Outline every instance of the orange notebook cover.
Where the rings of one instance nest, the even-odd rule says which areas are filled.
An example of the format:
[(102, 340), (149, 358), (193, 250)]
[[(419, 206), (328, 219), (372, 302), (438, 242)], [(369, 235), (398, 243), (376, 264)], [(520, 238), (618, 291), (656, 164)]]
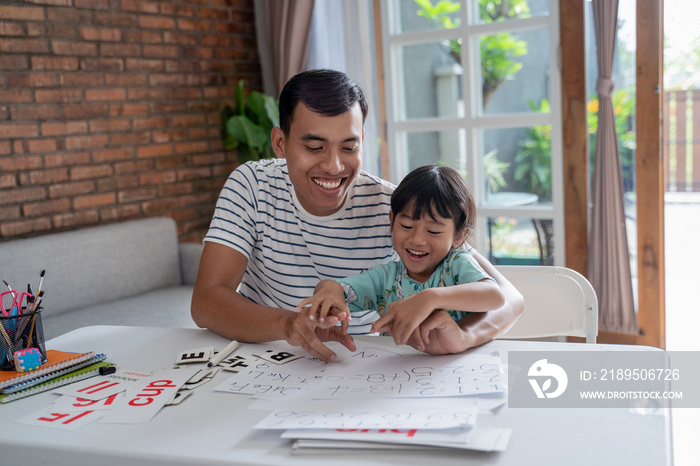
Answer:
[(41, 365), (38, 369), (26, 372), (8, 371), (0, 371), (0, 389), (33, 379), (85, 361), (95, 356), (96, 352), (78, 353), (72, 353), (55, 350), (47, 350), (47, 362)]

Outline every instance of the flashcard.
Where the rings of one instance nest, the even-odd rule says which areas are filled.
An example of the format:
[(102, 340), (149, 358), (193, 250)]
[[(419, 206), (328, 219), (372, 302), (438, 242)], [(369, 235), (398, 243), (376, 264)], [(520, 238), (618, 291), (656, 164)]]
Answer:
[(214, 347), (204, 347), (202, 348), (192, 349), (181, 352), (176, 360), (176, 364), (199, 363), (204, 362), (208, 362), (214, 353)]
[(237, 355), (226, 359), (219, 363), (219, 367), (226, 371), (237, 372), (248, 367), (251, 363), (251, 361), (245, 357), (241, 355)]
[(63, 430), (75, 430), (96, 420), (103, 416), (105, 412), (104, 410), (70, 411), (56, 410), (53, 405), (20, 419), (15, 422), (19, 423), (47, 427)]
[(76, 398), (81, 398), (91, 400), (100, 400), (121, 392), (125, 391), (141, 380), (150, 376), (150, 374), (135, 371), (125, 370), (120, 370), (115, 373), (104, 376), (97, 376), (72, 384), (56, 389), (54, 393), (66, 395)]
[(219, 368), (217, 367), (210, 368), (206, 368), (200, 370), (189, 379), (185, 384), (197, 384), (203, 379), (207, 378), (211, 378), (218, 372)]
[(101, 419), (100, 423), (145, 423), (151, 420), (166, 403), (171, 399), (184, 383), (194, 375), (197, 370), (193, 368), (187, 369), (171, 369), (157, 372), (128, 390), (124, 398)]
[(65, 395), (59, 398), (53, 405), (53, 410), (69, 412), (68, 411), (105, 410), (111, 409), (124, 395), (123, 393), (118, 393), (99, 400), (92, 400), (81, 398), (76, 398), (71, 396)]
[(291, 361), (304, 357), (304, 355), (297, 355), (286, 351), (282, 351), (277, 349), (269, 349), (263, 352), (259, 352), (253, 355), (264, 360), (270, 362), (277, 364), (284, 364)]
[(185, 390), (186, 391), (180, 390), (164, 405), (167, 406), (171, 406), (180, 404), (183, 400), (190, 396), (190, 395), (194, 392)]
[(193, 383), (188, 382), (182, 385), (181, 390), (193, 390), (211, 381), (211, 377), (205, 377), (207, 378), (203, 378), (197, 382)]

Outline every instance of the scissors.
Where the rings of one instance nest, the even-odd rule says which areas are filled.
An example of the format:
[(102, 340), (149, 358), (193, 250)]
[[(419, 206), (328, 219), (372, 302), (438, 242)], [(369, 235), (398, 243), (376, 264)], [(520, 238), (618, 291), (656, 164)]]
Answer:
[[(17, 315), (21, 313), (23, 309), (23, 304), (26, 296), (26, 303), (27, 305), (35, 299), (30, 293), (24, 292), (20, 293), (14, 289), (0, 294), (1, 307), (0, 310), (5, 317), (9, 317)], [(6, 295), (10, 295), (12, 297), (11, 306), (5, 307)]]

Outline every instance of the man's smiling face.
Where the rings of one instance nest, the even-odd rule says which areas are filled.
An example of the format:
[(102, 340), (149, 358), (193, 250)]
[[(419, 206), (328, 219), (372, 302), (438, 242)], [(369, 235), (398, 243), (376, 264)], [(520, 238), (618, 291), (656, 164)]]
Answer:
[(273, 147), (278, 157), (286, 159), (290, 178), (299, 201), (308, 213), (318, 216), (326, 216), (337, 212), (344, 204), (349, 188), (353, 184), (361, 169), (363, 132), (363, 119), (359, 104), (354, 104), (348, 111), (336, 116), (325, 116), (312, 111), (302, 103), (298, 103), (287, 138), (279, 127), (274, 128), (272, 134)]

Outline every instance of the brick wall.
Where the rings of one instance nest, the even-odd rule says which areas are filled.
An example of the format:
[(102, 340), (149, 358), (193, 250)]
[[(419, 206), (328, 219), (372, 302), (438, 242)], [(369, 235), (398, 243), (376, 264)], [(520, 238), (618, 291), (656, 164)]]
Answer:
[(188, 0), (166, 1), (119, 0), (29, 0), (0, 2), (0, 241), (143, 217), (166, 216), (176, 219), (181, 241), (199, 241), (206, 232), (218, 194), (228, 174), (235, 166), (235, 153), (222, 150), (219, 111), (232, 100), (234, 87), (239, 79), (246, 79), (246, 89), (262, 89), (255, 37), (253, 0)]

